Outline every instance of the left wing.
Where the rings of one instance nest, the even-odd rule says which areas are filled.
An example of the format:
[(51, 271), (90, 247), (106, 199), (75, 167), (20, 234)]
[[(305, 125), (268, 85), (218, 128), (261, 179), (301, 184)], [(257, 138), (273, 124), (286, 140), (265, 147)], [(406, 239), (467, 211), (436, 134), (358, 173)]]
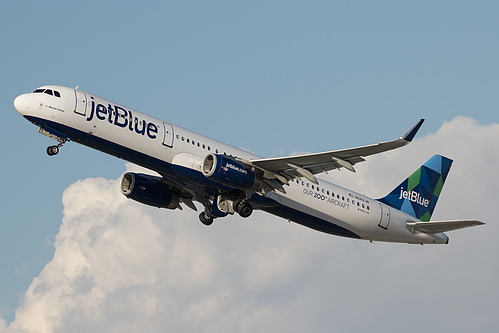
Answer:
[(248, 160), (238, 159), (240, 162), (263, 171), (264, 182), (273, 189), (277, 189), (284, 192), (282, 185), (287, 184), (291, 180), (297, 178), (304, 177), (313, 183), (318, 184), (314, 174), (325, 172), (343, 167), (355, 173), (354, 164), (365, 161), (363, 157), (372, 155), (398, 148), (406, 145), (410, 143), (420, 128), (425, 119), (420, 119), (405, 135), (400, 138), (395, 140), (361, 147), (324, 152), (284, 157)]

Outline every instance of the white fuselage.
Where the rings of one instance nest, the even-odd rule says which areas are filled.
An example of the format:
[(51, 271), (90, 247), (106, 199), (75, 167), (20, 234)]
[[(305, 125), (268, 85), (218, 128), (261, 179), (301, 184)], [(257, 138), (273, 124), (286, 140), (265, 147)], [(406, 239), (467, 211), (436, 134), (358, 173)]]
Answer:
[[(243, 150), (231, 146), (82, 91), (60, 86), (44, 86), (60, 93), (60, 97), (43, 93), (32, 93), (19, 96), (14, 103), (17, 110), (27, 119), (48, 131), (53, 130), (67, 134), (72, 140), (143, 166), (161, 174), (180, 186), (193, 189), (214, 184), (203, 179), (201, 167), (204, 157), (209, 154), (223, 154), (246, 159), (253, 159), (259, 157)], [(414, 231), (407, 227), (407, 222), (413, 222), (417, 219), (376, 200), (320, 179), (318, 186), (303, 178), (291, 181), (285, 188), (287, 193), (277, 191), (269, 192), (262, 200), (273, 201), (272, 205), (263, 205), (261, 209), (321, 231), (342, 235), (342, 231), (336, 232), (336, 227), (347, 232), (346, 236), (369, 240), (411, 243), (445, 243), (449, 240), (444, 233), (430, 234)]]

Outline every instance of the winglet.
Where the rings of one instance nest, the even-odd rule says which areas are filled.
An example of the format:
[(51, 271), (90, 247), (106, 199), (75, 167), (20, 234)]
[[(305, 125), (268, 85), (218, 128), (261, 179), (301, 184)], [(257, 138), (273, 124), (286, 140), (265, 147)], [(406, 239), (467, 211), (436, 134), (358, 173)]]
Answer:
[(402, 139), (406, 141), (411, 142), (419, 130), (425, 120), (426, 119), (420, 119), (418, 123), (411, 128), (402, 138)]

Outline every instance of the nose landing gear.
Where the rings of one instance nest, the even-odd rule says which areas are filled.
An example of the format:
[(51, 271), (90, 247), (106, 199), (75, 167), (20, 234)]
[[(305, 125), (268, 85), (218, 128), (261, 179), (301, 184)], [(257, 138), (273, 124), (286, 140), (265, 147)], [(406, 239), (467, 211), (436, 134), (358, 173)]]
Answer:
[(59, 138), (59, 137), (55, 139), (57, 139), (58, 143), (59, 144), (47, 147), (46, 151), (49, 156), (53, 156), (58, 154), (60, 150), (60, 146), (61, 148), (66, 141), (67, 143), (67, 139)]
[(38, 130), (38, 134), (39, 133), (52, 139), (54, 139), (58, 142), (57, 145), (55, 145), (47, 147), (46, 151), (49, 156), (53, 156), (58, 154), (63, 144), (70, 140), (70, 137), (61, 132), (47, 126), (39, 126)]

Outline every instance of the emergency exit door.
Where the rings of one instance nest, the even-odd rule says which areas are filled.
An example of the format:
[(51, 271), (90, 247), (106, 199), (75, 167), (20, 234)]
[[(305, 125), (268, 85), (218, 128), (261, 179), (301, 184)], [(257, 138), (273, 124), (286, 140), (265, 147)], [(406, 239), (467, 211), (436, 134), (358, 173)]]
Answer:
[(384, 229), (388, 229), (388, 226), (390, 222), (390, 209), (388, 206), (381, 204), (380, 203), (381, 210), (381, 214), (380, 221), (378, 225), (380, 227)]
[(86, 114), (87, 102), (86, 94), (83, 92), (76, 90), (75, 89), (75, 93), (76, 101), (75, 108), (74, 112), (76, 113), (84, 116)]
[(173, 146), (173, 138), (174, 140), (173, 133), (173, 127), (171, 124), (164, 122), (163, 121), (164, 128), (164, 132), (163, 145), (167, 147), (172, 148)]

